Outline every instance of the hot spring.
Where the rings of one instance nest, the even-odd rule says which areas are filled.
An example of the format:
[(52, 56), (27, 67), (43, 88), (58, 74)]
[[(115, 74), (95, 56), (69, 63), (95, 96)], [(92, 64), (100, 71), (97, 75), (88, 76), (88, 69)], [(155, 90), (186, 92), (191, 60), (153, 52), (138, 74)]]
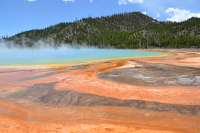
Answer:
[(163, 55), (163, 53), (157, 52), (148, 52), (129, 50), (108, 49), (84, 48), (78, 49), (69, 48), (65, 48), (53, 49), (49, 48), (39, 49), (7, 49), (3, 48), (5, 49), (0, 49), (0, 64), (1, 66), (14, 65), (43, 65), (60, 64), (81, 62), (99, 60), (110, 59), (139, 57), (156, 56)]

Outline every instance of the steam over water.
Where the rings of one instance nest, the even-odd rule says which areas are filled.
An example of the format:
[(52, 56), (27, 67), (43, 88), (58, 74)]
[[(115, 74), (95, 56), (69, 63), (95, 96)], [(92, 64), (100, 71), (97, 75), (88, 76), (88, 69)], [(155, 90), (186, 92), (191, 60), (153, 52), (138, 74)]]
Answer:
[(163, 55), (160, 53), (150, 52), (146, 52), (127, 50), (106, 49), (98, 49), (92, 48), (88, 49), (82, 48), (84, 49), (76, 49), (62, 48), (60, 49), (36, 49), (32, 50), (28, 49), (21, 49), (23, 50), (18, 49), (12, 50), (14, 49), (1, 49), (0, 52), (0, 65), (22, 65), (31, 64), (29, 65), (38, 64), (51, 64), (66, 63), (84, 61), (98, 60), (105, 59), (123, 58), (127, 57), (148, 56), (152, 56)]
[(145, 52), (129, 50), (106, 49), (88, 48), (82, 48), (76, 49), (68, 47), (62, 47), (57, 49), (49, 48), (44, 48), (32, 49), (24, 48), (22, 49), (13, 47), (11, 48), (2, 47), (0, 44), (0, 64), (1, 66), (12, 65), (24, 65), (51, 64), (70, 63), (97, 60), (107, 59), (124, 58), (128, 57), (147, 56), (155, 56), (162, 55), (162, 53), (152, 52)]

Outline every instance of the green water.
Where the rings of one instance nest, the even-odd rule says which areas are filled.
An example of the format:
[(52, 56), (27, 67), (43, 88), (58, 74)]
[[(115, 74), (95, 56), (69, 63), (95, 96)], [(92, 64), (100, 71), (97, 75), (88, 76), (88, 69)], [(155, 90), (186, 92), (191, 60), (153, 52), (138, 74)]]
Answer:
[(0, 64), (1, 66), (8, 65), (24, 65), (45, 64), (60, 64), (76, 62), (89, 61), (95, 60), (110, 59), (122, 58), (133, 57), (155, 56), (163, 55), (163, 53), (155, 52), (147, 52), (130, 50), (126, 50), (108, 49), (97, 49), (93, 48), (87, 49), (77, 49), (65, 48), (61, 48), (59, 49), (37, 49), (33, 50), (29, 49), (21, 49), (23, 50), (17, 49), (0, 49)]

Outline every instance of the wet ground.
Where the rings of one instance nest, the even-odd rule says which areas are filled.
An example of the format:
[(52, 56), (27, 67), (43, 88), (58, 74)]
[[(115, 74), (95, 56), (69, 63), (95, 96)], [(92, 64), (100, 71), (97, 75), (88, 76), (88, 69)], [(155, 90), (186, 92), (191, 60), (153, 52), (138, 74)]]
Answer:
[(200, 116), (200, 105), (185, 105), (167, 104), (163, 103), (146, 101), (138, 100), (125, 100), (97, 95), (92, 94), (88, 93), (83, 93), (65, 89), (61, 90), (55, 90), (56, 83), (40, 83), (42, 84), (37, 84), (30, 86), (26, 86), (27, 89), (26, 89), (11, 93), (10, 92), (6, 93), (6, 91), (0, 92), (0, 98), (3, 98), (9, 100), (15, 101), (21, 103), (26, 103), (33, 104), (39, 106), (50, 107), (63, 108), (75, 106), (85, 106), (89, 107), (100, 106), (121, 107), (128, 107), (137, 109), (142, 110), (146, 110), (166, 112), (172, 112), (191, 115)]
[(181, 51), (165, 50), (173, 54), (163, 57), (158, 57), (131, 59), (114, 60), (97, 62), (93, 62), (71, 66), (67, 66), (40, 68), (34, 69), (22, 67), (18, 68), (8, 68), (0, 69), (0, 132), (42, 132), (77, 133), (81, 132), (85, 133), (90, 132), (114, 132), (153, 133), (198, 133), (200, 130), (200, 67), (199, 52), (195, 50), (191, 51), (183, 50)]
[(128, 68), (115, 69), (108, 72), (98, 74), (98, 77), (104, 79), (115, 81), (120, 83), (124, 83), (133, 85), (144, 86), (169, 86), (173, 85), (190, 86), (200, 86), (200, 68), (197, 68), (182, 66), (169, 65), (165, 64), (149, 63), (142, 62), (131, 60), (130, 62), (129, 60), (129, 64)]

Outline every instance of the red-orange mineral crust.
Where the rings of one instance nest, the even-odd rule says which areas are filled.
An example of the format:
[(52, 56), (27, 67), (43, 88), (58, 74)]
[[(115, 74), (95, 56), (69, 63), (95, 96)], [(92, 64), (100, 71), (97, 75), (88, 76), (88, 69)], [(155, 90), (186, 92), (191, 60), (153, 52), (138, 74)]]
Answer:
[(200, 55), (198, 50), (147, 50), (152, 51), (166, 52), (168, 55), (161, 57), (135, 58), (131, 59), (123, 59), (91, 62), (72, 66), (56, 66), (48, 68), (28, 69), (22, 67), (0, 68), (0, 133), (36, 133), (40, 132), (57, 133), (103, 133), (105, 132), (122, 133), (200, 133)]

